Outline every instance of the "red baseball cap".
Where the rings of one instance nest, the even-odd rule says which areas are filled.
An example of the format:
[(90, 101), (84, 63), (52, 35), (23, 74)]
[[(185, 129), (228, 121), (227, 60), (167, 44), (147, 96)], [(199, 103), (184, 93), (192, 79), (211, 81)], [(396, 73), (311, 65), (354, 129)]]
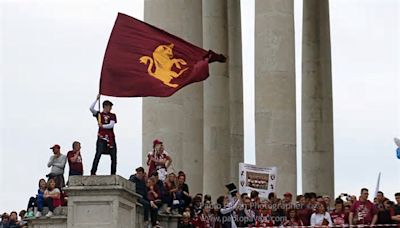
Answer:
[(163, 144), (163, 142), (157, 139), (156, 138), (153, 142), (153, 148), (158, 144)]
[(284, 195), (284, 196), (288, 196), (292, 197), (292, 194), (290, 192), (286, 192)]
[(51, 147), (49, 148), (52, 149), (60, 149), (60, 146), (57, 144), (56, 144)]

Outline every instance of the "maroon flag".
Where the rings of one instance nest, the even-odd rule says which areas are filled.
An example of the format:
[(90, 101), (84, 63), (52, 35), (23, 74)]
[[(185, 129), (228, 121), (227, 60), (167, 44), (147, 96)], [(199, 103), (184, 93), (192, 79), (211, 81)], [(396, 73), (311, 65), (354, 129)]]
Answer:
[(200, 48), (162, 30), (124, 14), (119, 13), (112, 31), (105, 54), (102, 69), (100, 83), (100, 93), (104, 95), (119, 97), (144, 97), (149, 96), (164, 97), (169, 96), (188, 84), (205, 80), (209, 75), (208, 63), (216, 61), (225, 62), (225, 57)]

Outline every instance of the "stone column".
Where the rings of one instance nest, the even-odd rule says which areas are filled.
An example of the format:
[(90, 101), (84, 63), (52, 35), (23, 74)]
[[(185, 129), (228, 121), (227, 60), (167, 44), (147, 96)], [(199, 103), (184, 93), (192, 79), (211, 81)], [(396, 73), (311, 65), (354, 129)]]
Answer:
[[(187, 175), (187, 181), (189, 185), (191, 193), (201, 192), (203, 188), (202, 183), (203, 169), (203, 83), (194, 83), (182, 89), (170, 97), (166, 98), (143, 98), (143, 160), (144, 168), (147, 156), (147, 152), (152, 149), (152, 142), (156, 137), (164, 142), (166, 149), (172, 156), (173, 162), (173, 167), (176, 172), (183, 170)], [(202, 46), (202, 24), (201, 1), (195, 0), (146, 0), (144, 3), (144, 20), (153, 25), (165, 30), (170, 33), (180, 37), (196, 45)]]
[[(229, 176), (230, 172), (230, 126), (229, 128), (230, 116), (229, 108), (230, 106), (229, 87), (228, 64), (224, 63), (215, 63), (210, 65), (210, 76), (204, 83), (204, 162), (204, 184), (203, 188), (205, 194), (211, 194), (215, 198), (226, 192), (224, 185), (230, 180)], [(203, 0), (203, 47), (206, 49), (211, 49), (218, 53), (228, 53), (227, 18), (227, 0)]]
[(244, 161), (244, 134), (243, 126), (244, 122), (243, 117), (243, 87), (242, 68), (241, 21), (240, 0), (229, 0), (227, 4), (228, 10), (228, 54), (229, 78), (229, 89), (230, 105), (229, 109), (230, 123), (230, 182), (238, 184), (238, 163)]
[(296, 195), (296, 115), (295, 60), (294, 33), (294, 9), (293, 0), (255, 0), (255, 117), (256, 151), (256, 165), (265, 167), (276, 166), (278, 174), (277, 179), (277, 192), (280, 198), (283, 193), (288, 191)]
[(303, 21), (302, 56), (302, 177), (302, 184), (303, 192), (308, 192), (312, 191), (321, 194), (329, 194), (332, 198), (334, 195), (334, 164), (333, 141), (333, 117), (332, 94), (331, 59), (330, 36), (329, 9), (329, 4), (328, 0), (305, 0), (303, 3)]
[(68, 205), (67, 228), (86, 228), (91, 227), (102, 228), (137, 227), (141, 227), (142, 221), (138, 222), (136, 218), (137, 214), (137, 198), (141, 197), (135, 193), (135, 188), (133, 183), (119, 176), (111, 175), (113, 176), (74, 176), (69, 179), (69, 186), (65, 190), (68, 194)]

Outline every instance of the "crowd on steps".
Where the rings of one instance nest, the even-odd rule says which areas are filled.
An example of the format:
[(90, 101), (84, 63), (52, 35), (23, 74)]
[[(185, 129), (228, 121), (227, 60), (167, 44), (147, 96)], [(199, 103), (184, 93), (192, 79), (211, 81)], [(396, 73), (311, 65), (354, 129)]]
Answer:
[[(382, 191), (378, 192), (371, 203), (368, 189), (362, 188), (359, 196), (343, 193), (336, 197), (309, 192), (302, 195), (293, 196), (291, 192), (287, 192), (281, 197), (272, 192), (265, 198), (260, 198), (257, 191), (240, 194), (234, 184), (227, 184), (227, 195), (213, 196), (201, 193), (192, 194), (186, 181), (188, 177), (184, 171), (172, 172), (169, 168), (172, 163), (172, 157), (165, 151), (163, 143), (159, 140), (154, 140), (152, 149), (147, 156), (147, 169), (140, 167), (136, 168), (135, 173), (130, 176), (129, 180), (135, 183), (136, 192), (142, 197), (137, 200), (143, 206), (145, 227), (160, 227), (159, 215), (180, 217), (178, 228), (270, 227), (292, 227), (299, 226), (322, 227), (343, 227), (355, 225), (371, 226), (400, 227), (400, 192), (395, 194), (395, 203), (389, 200)], [(19, 212), (13, 211), (9, 213), (5, 212), (1, 215), (0, 228), (16, 228), (27, 227), (26, 218), (52, 217), (56, 209), (61, 206), (68, 206), (68, 195), (63, 191), (63, 187), (68, 186), (64, 179), (64, 172), (67, 161), (69, 166), (68, 176), (84, 175), (80, 142), (76, 141), (72, 143), (72, 149), (65, 155), (61, 153), (61, 147), (57, 144), (51, 147), (52, 153), (47, 165), (51, 170), (46, 179), (42, 178), (38, 181), (37, 193), (28, 200), (27, 208)], [(92, 171), (90, 175), (96, 175)]]

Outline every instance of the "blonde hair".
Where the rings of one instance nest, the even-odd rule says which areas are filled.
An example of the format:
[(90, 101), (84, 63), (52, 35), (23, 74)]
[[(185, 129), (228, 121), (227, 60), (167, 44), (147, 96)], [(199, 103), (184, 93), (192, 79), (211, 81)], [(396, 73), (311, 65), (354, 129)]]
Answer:
[(190, 212), (183, 212), (182, 216), (184, 217), (182, 218), (190, 218), (191, 217)]
[(56, 183), (54, 179), (49, 179), (47, 183), (47, 188), (50, 190), (52, 190), (56, 187), (52, 188), (51, 189), (51, 184), (50, 186), (51, 182), (54, 182), (55, 185)]
[(156, 185), (156, 180), (154, 176), (151, 177), (147, 179), (147, 181), (151, 181), (152, 185)]

